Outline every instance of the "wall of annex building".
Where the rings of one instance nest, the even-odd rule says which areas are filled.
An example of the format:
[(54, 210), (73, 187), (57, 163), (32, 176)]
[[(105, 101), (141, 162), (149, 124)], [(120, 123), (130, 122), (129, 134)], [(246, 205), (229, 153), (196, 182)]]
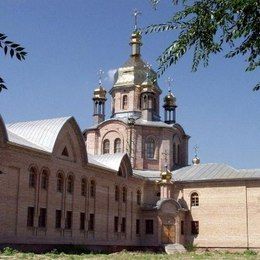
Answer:
[[(186, 243), (191, 242), (201, 247), (208, 247), (219, 248), (223, 247), (244, 248), (260, 248), (260, 206), (259, 202), (260, 194), (260, 181), (224, 181), (222, 182), (216, 182), (185, 184), (182, 189), (176, 190), (175, 194), (177, 199), (186, 207), (189, 209), (185, 219), (185, 239)], [(199, 198), (199, 206), (191, 206), (191, 197), (193, 193), (197, 193)], [(192, 234), (192, 221), (198, 221), (199, 231), (198, 235)]]
[[(140, 217), (140, 205), (138, 205), (136, 195), (137, 189), (143, 191), (141, 179), (131, 177), (125, 178), (117, 176), (115, 173), (88, 166), (84, 168), (79, 164), (55, 157), (9, 145), (5, 151), (0, 150), (0, 170), (6, 174), (0, 174), (0, 183), (1, 187), (0, 192), (0, 243), (10, 243), (47, 244), (51, 243), (60, 244), (83, 244), (104, 245), (108, 244), (119, 245), (139, 245), (140, 237), (136, 235), (135, 220)], [(29, 187), (29, 170), (31, 166), (36, 168), (37, 179), (35, 187)], [(46, 227), (39, 227), (39, 219), (41, 209), (46, 209), (47, 213), (46, 223)], [(33, 226), (28, 227), (28, 207), (33, 207), (35, 212)], [(63, 193), (57, 190), (57, 176), (60, 172), (64, 177)], [(47, 189), (42, 189), (42, 181), (41, 174), (44, 169), (48, 174), (48, 184)], [(72, 212), (72, 224), (71, 228), (65, 228), (68, 210)], [(61, 228), (56, 228), (56, 210), (61, 210)], [(82, 195), (81, 190), (82, 178), (86, 179), (87, 183), (86, 195)], [(80, 230), (80, 217), (81, 213), (85, 213), (85, 226), (84, 230)], [(73, 176), (73, 191), (68, 193), (68, 176)], [(90, 214), (94, 214), (94, 231), (89, 230), (89, 225)], [(92, 180), (95, 181), (95, 195), (93, 198), (90, 193), (90, 184)], [(118, 232), (114, 232), (114, 219), (115, 215), (119, 217)], [(127, 190), (127, 197), (126, 202), (122, 202), (122, 189), (124, 186)], [(118, 185), (120, 191), (119, 196), (119, 201), (115, 201), (115, 185)], [(122, 218), (126, 218), (126, 231), (121, 233), (121, 229)]]

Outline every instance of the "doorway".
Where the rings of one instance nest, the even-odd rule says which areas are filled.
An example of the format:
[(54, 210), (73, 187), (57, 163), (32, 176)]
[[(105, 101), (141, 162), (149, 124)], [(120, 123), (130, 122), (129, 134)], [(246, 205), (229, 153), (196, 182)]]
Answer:
[(175, 229), (175, 225), (162, 225), (162, 243), (165, 244), (174, 244), (175, 242), (175, 238), (176, 234)]

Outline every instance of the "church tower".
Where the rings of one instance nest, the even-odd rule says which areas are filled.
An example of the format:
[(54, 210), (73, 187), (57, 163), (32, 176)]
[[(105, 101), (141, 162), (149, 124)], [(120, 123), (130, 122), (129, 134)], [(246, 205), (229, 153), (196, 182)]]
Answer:
[(101, 69), (99, 72), (99, 85), (94, 91), (92, 101), (93, 99), (93, 121), (94, 125), (97, 125), (105, 120), (105, 103), (107, 99), (106, 98), (106, 91), (104, 87), (102, 85), (102, 81), (101, 79), (103, 72)]

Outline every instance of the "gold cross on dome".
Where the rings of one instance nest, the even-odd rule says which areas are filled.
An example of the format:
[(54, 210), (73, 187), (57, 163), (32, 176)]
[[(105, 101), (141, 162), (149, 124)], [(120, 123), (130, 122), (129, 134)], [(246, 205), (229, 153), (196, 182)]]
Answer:
[(198, 152), (199, 148), (197, 144), (192, 148), (194, 149), (195, 157), (199, 156), (198, 155)]
[(168, 77), (166, 81), (166, 82), (168, 85), (168, 90), (170, 93), (172, 85), (173, 81), (173, 78), (169, 77)]
[(141, 15), (142, 13), (136, 9), (135, 9), (133, 13), (134, 19), (134, 30), (137, 30), (138, 19), (138, 15)]
[(102, 77), (104, 73), (105, 72), (101, 69), (100, 69), (97, 74), (99, 79), (99, 84), (101, 87), (102, 83)]

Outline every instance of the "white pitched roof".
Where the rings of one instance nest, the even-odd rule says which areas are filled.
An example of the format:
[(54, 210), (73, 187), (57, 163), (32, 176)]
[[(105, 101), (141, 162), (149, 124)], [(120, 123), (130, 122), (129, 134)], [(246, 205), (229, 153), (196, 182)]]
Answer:
[(8, 137), (9, 141), (17, 144), (30, 147), (35, 149), (39, 149), (43, 151), (51, 153), (52, 152), (58, 135), (60, 131), (63, 126), (71, 117), (62, 117), (64, 118), (59, 118), (43, 120), (32, 121), (13, 123), (6, 125)]

